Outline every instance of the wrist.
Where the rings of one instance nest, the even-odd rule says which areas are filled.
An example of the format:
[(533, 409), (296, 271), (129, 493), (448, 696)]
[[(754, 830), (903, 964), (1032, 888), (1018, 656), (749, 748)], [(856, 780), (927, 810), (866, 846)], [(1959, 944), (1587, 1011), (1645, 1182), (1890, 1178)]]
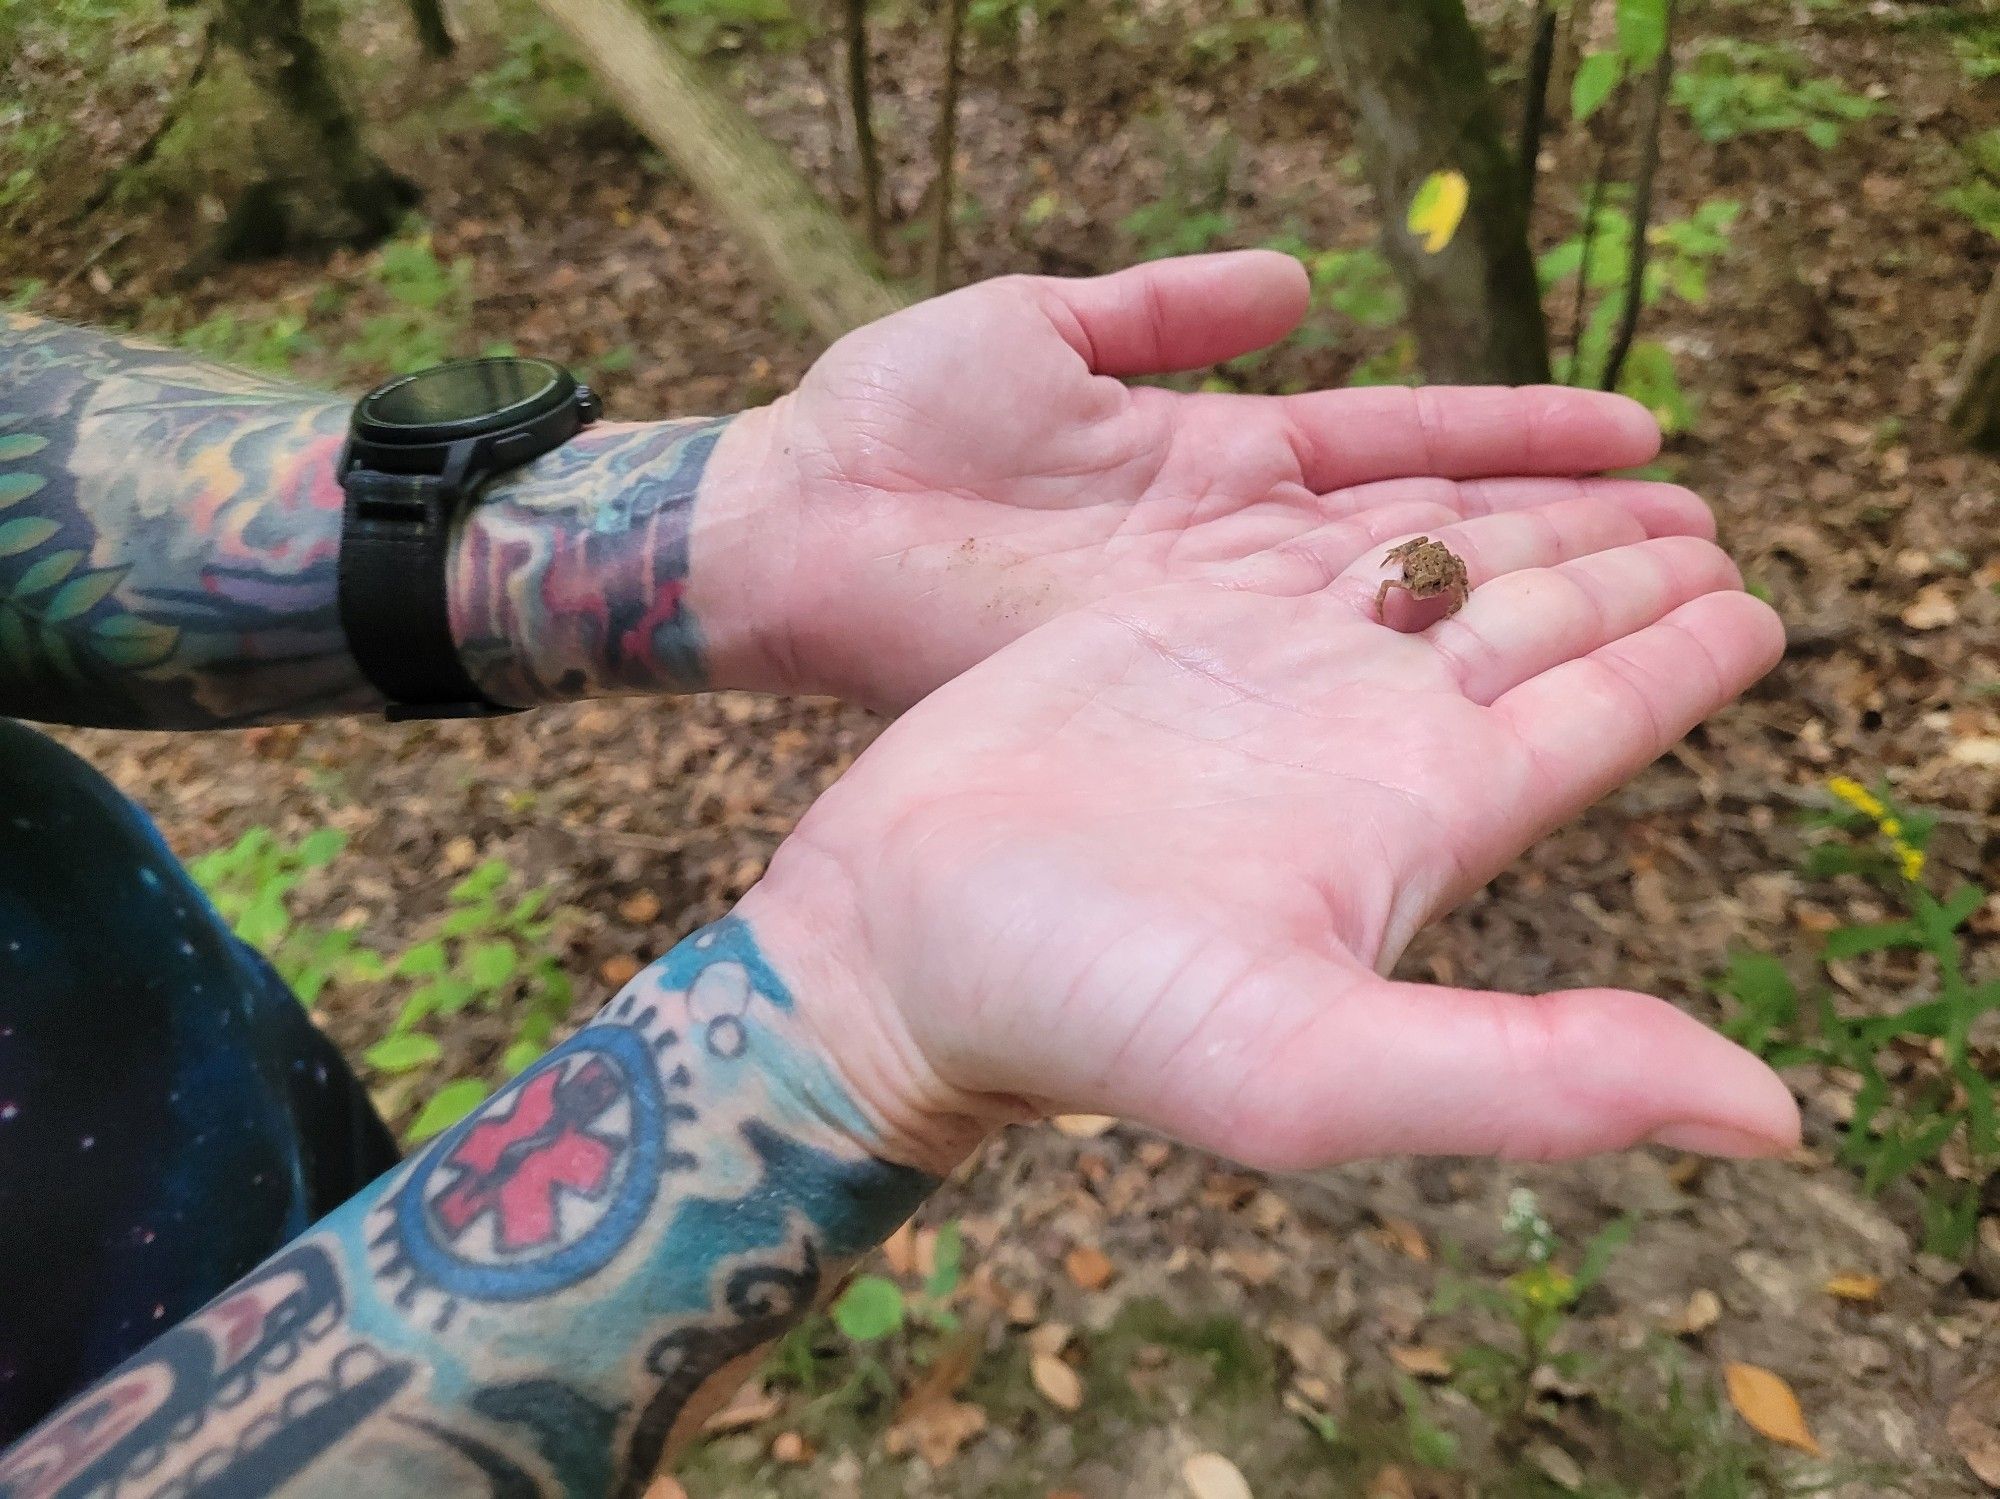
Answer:
[(963, 1161), (993, 1128), (1029, 1117), (1034, 1112), (1015, 1099), (974, 1092), (947, 1081), (918, 1047), (886, 972), (871, 952), (852, 886), (818, 860), (793, 847), (774, 862), (772, 872), (742, 899), (736, 913), (756, 930), (760, 949), (787, 982), (795, 1004), (791, 1017), (800, 1048), (816, 1065), (799, 1071), (802, 1108), (837, 1125), (856, 1146), (876, 1158), (943, 1176)]
[(773, 637), (758, 614), (769, 591), (748, 564), (783, 526), (773, 515), (788, 497), (763, 421), (752, 412), (744, 418), (703, 418), (595, 427), (551, 453), (493, 481), (465, 512), (453, 540), (447, 578), (451, 623), (461, 658), (483, 692), (498, 702), (522, 706), (614, 694), (687, 692), (719, 687), (777, 689), (787, 686), (766, 642)]

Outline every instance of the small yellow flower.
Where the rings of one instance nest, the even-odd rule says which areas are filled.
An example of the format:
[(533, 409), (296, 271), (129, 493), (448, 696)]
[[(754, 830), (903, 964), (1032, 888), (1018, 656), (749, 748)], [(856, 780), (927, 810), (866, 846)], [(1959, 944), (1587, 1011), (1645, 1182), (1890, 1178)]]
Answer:
[(1920, 851), (1907, 845), (1899, 844), (1898, 849), (1903, 874), (1906, 880), (1915, 883), (1920, 879), (1925, 867), (1925, 855)]
[(1893, 817), (1886, 817), (1880, 821), (1879, 825), (1881, 833), (1891, 840), (1900, 843), (1902, 839), (1903, 828), (1900, 820)]
[(1886, 816), (1886, 809), (1881, 801), (1858, 782), (1849, 777), (1837, 776), (1830, 779), (1827, 784), (1829, 792), (1839, 800), (1872, 819), (1880, 820)]

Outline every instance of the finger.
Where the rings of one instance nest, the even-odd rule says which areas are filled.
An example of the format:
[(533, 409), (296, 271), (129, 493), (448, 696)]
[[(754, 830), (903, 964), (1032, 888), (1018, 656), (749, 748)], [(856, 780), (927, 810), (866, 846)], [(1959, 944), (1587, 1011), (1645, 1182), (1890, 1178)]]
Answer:
[(1712, 592), (1740, 588), (1741, 576), (1727, 554), (1710, 542), (1694, 537), (1670, 535), (1600, 552), (1552, 567), (1510, 572), (1473, 593), (1463, 611), (1432, 626), (1425, 635), (1434, 650), (1446, 661), (1465, 696), (1486, 705), (1522, 682), (1649, 626), (1690, 600)]
[(1300, 535), (1295, 524), (1263, 550), (1222, 572), (1217, 579), (1222, 585), (1277, 597), (1299, 597), (1325, 590), (1354, 559), (1388, 541), (1430, 529), (1440, 529), (1452, 523), (1455, 513), (1441, 503), (1419, 499), (1389, 503)]
[(1486, 1154), (1521, 1160), (1564, 1159), (1652, 1142), (1728, 1156), (1778, 1155), (1796, 1146), (1800, 1126), (1795, 1103), (1779, 1078), (1760, 1060), (1659, 999), (1625, 991), (1594, 989), (1535, 995), (1500, 994), (1393, 982), (1369, 976), (1343, 986), (1329, 965), (1335, 992), (1262, 998), (1268, 1019), (1255, 1046), (1234, 1056), (1240, 1080), (1202, 1128), (1202, 1144), (1270, 1169), (1298, 1169), (1389, 1153)]
[(1160, 260), (1093, 278), (1021, 277), (1021, 282), (1055, 321), (1062, 334), (1095, 373), (1118, 376), (1153, 374), (1199, 368), (1262, 348), (1287, 335), (1304, 316), (1310, 298), (1306, 270), (1294, 258), (1274, 251), (1246, 250)]
[(1716, 528), (1712, 509), (1699, 495), (1681, 486), (1651, 481), (1590, 477), (1545, 477), (1462, 480), (1411, 478), (1378, 481), (1328, 493), (1318, 499), (1321, 512), (1331, 518), (1359, 514), (1383, 504), (1421, 499), (1449, 509), (1458, 518), (1472, 518), (1529, 509), (1563, 500), (1585, 498), (1603, 500), (1631, 511), (1650, 535), (1684, 534), (1714, 538)]
[(1574, 475), (1645, 464), (1658, 453), (1660, 438), (1657, 422), (1644, 407), (1624, 396), (1557, 386), (1505, 387), (1383, 387), (1322, 391), (1273, 398), (1307, 486), (1320, 492), (1390, 478), (1430, 475), (1456, 479), (1511, 475)]
[(1743, 592), (1712, 592), (1684, 604), (1656, 623), (1536, 676), (1498, 697), (1491, 705), (1536, 758), (1538, 773), (1556, 796), (1547, 823), (1557, 824), (1635, 774), (1705, 718), (1744, 691), (1776, 663), (1784, 651), (1783, 625), (1769, 606)]
[[(1468, 587), (1474, 590), (1500, 576), (1525, 568), (1543, 568), (1613, 547), (1633, 544), (1647, 538), (1646, 526), (1624, 506), (1594, 498), (1563, 500), (1528, 510), (1474, 518), (1435, 529), (1427, 534), (1464, 563)], [(1398, 629), (1439, 618), (1449, 606), (1443, 597), (1419, 600), (1398, 589), (1383, 597), (1379, 591), (1384, 580), (1401, 580), (1408, 563), (1388, 560), (1388, 548), (1372, 549), (1344, 569), (1327, 594), (1368, 618), (1377, 618), (1377, 597), (1382, 597)]]

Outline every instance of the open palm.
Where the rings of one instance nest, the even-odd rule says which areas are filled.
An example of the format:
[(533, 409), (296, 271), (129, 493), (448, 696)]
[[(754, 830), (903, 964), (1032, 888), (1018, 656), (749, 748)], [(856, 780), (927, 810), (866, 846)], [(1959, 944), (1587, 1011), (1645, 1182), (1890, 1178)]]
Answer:
[(1658, 999), (1606, 989), (1527, 997), (1390, 982), (1384, 975), (1414, 931), (1492, 876), (1536, 838), (1629, 777), (1772, 665), (1783, 647), (1776, 616), (1742, 591), (1728, 558), (1704, 539), (1616, 536), (1580, 501), (1545, 512), (1475, 518), (1439, 532), (1467, 562), (1475, 589), (1463, 612), (1414, 635), (1375, 622), (1370, 558), (1327, 576), (1261, 572), (1106, 601), (1052, 622), (937, 692), (889, 731), (809, 814), (770, 871), (786, 901), (853, 912), (850, 950), (884, 997), (863, 1023), (846, 1016), (834, 1045), (860, 1089), (890, 1115), (916, 1107), (993, 1119), (1016, 1107), (1117, 1112), (1256, 1165), (1296, 1166), (1388, 1151), (1486, 1152), (1541, 1159), (1654, 1140), (1738, 1154), (1783, 1149), (1797, 1130), (1790, 1096), (1762, 1064)]
[(1122, 377), (1201, 367), (1266, 345), (1295, 327), (1308, 304), (1304, 270), (1287, 256), (1251, 251), (1159, 262), (1091, 280), (1014, 276), (969, 287), (865, 327), (830, 348), (795, 392), (758, 415), (764, 451), (782, 456), (782, 481), (763, 486), (796, 494), (797, 514), (758, 529), (769, 581), (759, 597), (782, 600), (791, 686), (829, 691), (884, 706), (904, 706), (1037, 624), (1082, 603), (1284, 552), (1311, 538), (1315, 557), (1341, 567), (1380, 541), (1482, 513), (1530, 508), (1588, 493), (1606, 505), (1632, 508), (1652, 535), (1705, 527), (1703, 507), (1668, 487), (1570, 477), (1647, 461), (1657, 447), (1658, 431), (1643, 409), (1619, 397), (1562, 389), (1359, 389), (1270, 398), (1128, 386)]

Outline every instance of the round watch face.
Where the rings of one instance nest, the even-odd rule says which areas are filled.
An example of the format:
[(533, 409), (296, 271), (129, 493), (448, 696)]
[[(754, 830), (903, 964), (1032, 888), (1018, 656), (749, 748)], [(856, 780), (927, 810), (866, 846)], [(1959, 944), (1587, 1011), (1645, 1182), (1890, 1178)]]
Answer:
[(430, 368), (387, 383), (364, 397), (356, 414), (361, 422), (381, 428), (472, 429), (506, 424), (530, 413), (564, 391), (570, 381), (561, 367), (545, 360), (513, 356), (460, 361)]

